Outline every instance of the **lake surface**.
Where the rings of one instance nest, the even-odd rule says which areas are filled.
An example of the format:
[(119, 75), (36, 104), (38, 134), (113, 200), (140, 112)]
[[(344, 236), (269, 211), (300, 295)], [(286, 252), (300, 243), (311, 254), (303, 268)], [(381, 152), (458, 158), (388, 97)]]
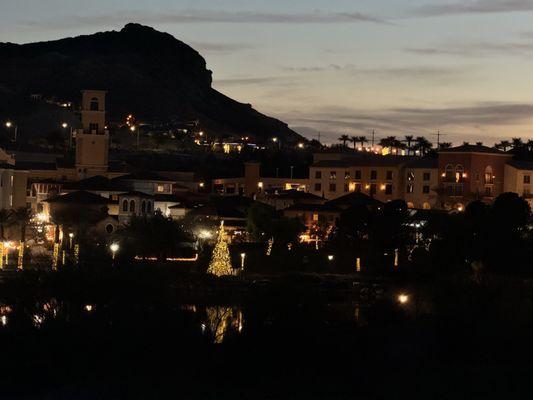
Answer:
[(291, 301), (268, 294), (259, 298), (237, 303), (208, 302), (191, 304), (172, 299), (145, 298), (141, 296), (119, 296), (102, 301), (49, 297), (40, 299), (24, 297), (5, 300), (0, 304), (0, 341), (3, 345), (0, 361), (0, 398), (100, 399), (133, 398), (251, 398), (442, 398), (511, 398), (523, 389), (531, 371), (531, 325), (518, 325), (509, 329), (485, 318), (480, 323), (436, 318), (433, 308), (411, 294), (403, 304), (395, 291), (380, 298), (366, 301), (325, 302), (321, 300)]

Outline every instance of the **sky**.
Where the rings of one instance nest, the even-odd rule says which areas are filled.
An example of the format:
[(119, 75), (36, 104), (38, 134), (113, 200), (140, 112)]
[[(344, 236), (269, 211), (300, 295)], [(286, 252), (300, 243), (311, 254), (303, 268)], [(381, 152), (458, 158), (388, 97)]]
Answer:
[(512, 137), (533, 138), (533, 0), (190, 0), (0, 0), (0, 41), (20, 43), (48, 40), (106, 30), (118, 30), (128, 22), (139, 22), (169, 33), (200, 51), (213, 73), (214, 87), (234, 99), (251, 104), (259, 111), (287, 122), (291, 128), (311, 139), (320, 135), (323, 142), (333, 143), (341, 134), (370, 136), (374, 130), (377, 139), (385, 136), (424, 135), (435, 142), (437, 130), (443, 134), (441, 140), (456, 143), (482, 141), (488, 145)]

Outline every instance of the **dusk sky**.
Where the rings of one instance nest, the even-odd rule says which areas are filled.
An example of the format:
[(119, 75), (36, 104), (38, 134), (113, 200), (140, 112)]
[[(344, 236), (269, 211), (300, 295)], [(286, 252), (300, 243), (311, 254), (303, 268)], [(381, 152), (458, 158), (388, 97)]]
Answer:
[(197, 49), (206, 58), (208, 67), (214, 72), (214, 87), (237, 100), (251, 104), (260, 111), (283, 120), (297, 131), (313, 138), (320, 131), (325, 142), (334, 141), (340, 134), (367, 135), (374, 129), (378, 137), (389, 135), (424, 135), (433, 140), (437, 129), (446, 134), (442, 141), (481, 140), (490, 145), (497, 139), (514, 137), (533, 138), (533, 0), (479, 0), (475, 1), (435, 0), (268, 0), (183, 1), (179, 0), (120, 1), (106, 0), (76, 1), (68, 0), (0, 0), (0, 40), (21, 43), (53, 39), (105, 30), (118, 30), (128, 22), (139, 22), (170, 33)]

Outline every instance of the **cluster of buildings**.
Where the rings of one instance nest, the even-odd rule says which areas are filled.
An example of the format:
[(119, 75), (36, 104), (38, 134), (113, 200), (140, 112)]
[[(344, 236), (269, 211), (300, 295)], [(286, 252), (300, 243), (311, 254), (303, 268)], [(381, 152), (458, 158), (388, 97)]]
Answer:
[[(74, 205), (83, 207), (106, 208), (108, 215), (101, 228), (105, 234), (112, 234), (120, 224), (127, 222), (134, 215), (148, 215), (158, 210), (168, 216), (178, 219), (190, 212), (203, 216), (224, 219), (236, 232), (244, 230), (246, 209), (252, 200), (261, 201), (271, 205), (288, 216), (298, 217), (311, 229), (320, 224), (331, 226), (343, 209), (355, 204), (374, 206), (396, 199), (405, 200), (409, 208), (423, 210), (455, 210), (459, 212), (471, 201), (477, 199), (490, 202), (503, 192), (514, 192), (530, 200), (532, 190), (533, 162), (514, 160), (512, 154), (484, 146), (467, 144), (439, 151), (436, 157), (380, 155), (371, 152), (323, 151), (315, 154), (307, 178), (262, 177), (260, 164), (252, 162), (245, 163), (244, 176), (232, 178), (216, 179), (209, 183), (198, 179), (193, 172), (163, 171), (143, 171), (109, 160), (109, 134), (106, 124), (106, 92), (97, 90), (82, 91), (81, 128), (75, 131), (75, 159), (71, 160), (54, 155), (17, 152), (11, 155), (0, 149), (0, 208), (15, 208), (29, 206), (44, 220), (48, 220), (56, 210)], [(207, 200), (210, 194), (220, 195), (217, 202)]]
[(116, 163), (109, 160), (109, 150), (110, 136), (106, 124), (106, 91), (87, 90), (82, 92), (81, 117), (81, 128), (75, 130), (75, 157), (72, 161), (65, 156), (47, 153), (28, 153), (15, 151), (12, 155), (0, 149), (0, 208), (13, 209), (29, 206), (36, 213), (40, 221), (49, 221), (54, 212), (64, 208), (81, 207), (107, 210), (108, 215), (101, 227), (104, 234), (112, 234), (120, 224), (127, 222), (132, 216), (147, 215), (159, 210), (166, 215), (178, 218), (184, 215), (187, 209), (191, 207), (191, 202), (205, 198), (203, 193), (206, 183), (198, 179), (193, 172), (169, 171), (142, 171), (120, 162)]
[(355, 205), (375, 206), (396, 199), (404, 200), (410, 209), (423, 210), (442, 210), (462, 212), (470, 201), (479, 200), (489, 203), (503, 192), (515, 192), (533, 204), (532, 190), (533, 162), (515, 160), (512, 154), (482, 145), (465, 144), (460, 146), (441, 150), (434, 157), (379, 155), (373, 153), (326, 151), (316, 153), (307, 178), (299, 179), (261, 177), (259, 164), (249, 163), (245, 166), (245, 177), (214, 180), (214, 191), (222, 195), (243, 194), (271, 204), (282, 210), (285, 215), (298, 217), (310, 228), (321, 222), (331, 225), (345, 208)]

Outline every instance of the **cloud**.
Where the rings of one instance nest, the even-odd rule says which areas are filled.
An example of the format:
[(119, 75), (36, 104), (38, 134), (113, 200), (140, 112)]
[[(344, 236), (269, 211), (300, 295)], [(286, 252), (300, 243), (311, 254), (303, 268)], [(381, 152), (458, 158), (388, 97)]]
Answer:
[(387, 21), (375, 16), (358, 12), (346, 12), (336, 13), (317, 11), (310, 13), (278, 13), (213, 10), (196, 10), (192, 9), (176, 12), (154, 13), (129, 11), (117, 12), (112, 15), (106, 14), (86, 16), (78, 15), (62, 16), (53, 20), (41, 20), (23, 21), (22, 24), (31, 28), (43, 28), (52, 29), (73, 28), (83, 26), (100, 26), (119, 25), (134, 21), (138, 21), (145, 24), (173, 24), (206, 23), (218, 23), (239, 24), (244, 23), (267, 24), (325, 24), (370, 22), (368, 23), (391, 24)]
[(256, 46), (246, 43), (226, 43), (204, 42), (199, 42), (191, 41), (187, 42), (190, 46), (199, 51), (202, 51), (216, 53), (233, 53), (239, 51), (251, 49), (255, 48)]
[[(510, 136), (520, 136), (521, 125), (533, 119), (533, 104), (519, 103), (491, 103), (484, 102), (460, 107), (440, 108), (393, 108), (381, 110), (372, 110), (350, 109), (342, 107), (332, 107), (296, 114), (280, 116), (291, 125), (298, 126), (302, 132), (321, 131), (329, 134), (330, 138), (340, 133), (367, 134), (373, 130), (379, 133), (379, 137), (390, 135), (401, 136), (406, 133), (410, 133), (428, 136), (438, 130), (448, 133), (446, 140), (460, 142), (465, 138), (472, 140), (482, 140), (487, 137), (496, 138), (503, 135)], [(508, 131), (511, 127), (515, 127), (512, 133)]]
[(335, 64), (328, 64), (330, 65), (318, 66), (288, 67), (282, 67), (281, 69), (286, 72), (304, 73), (339, 72), (352, 76), (359, 77), (371, 77), (387, 79), (411, 79), (424, 80), (429, 79), (433, 80), (453, 78), (457, 79), (466, 72), (465, 68), (437, 66), (409, 66), (389, 67), (359, 68), (353, 64), (349, 64), (342, 66)]
[(464, 1), (445, 4), (429, 4), (418, 7), (414, 9), (415, 14), (421, 16), (441, 16), (467, 14), (486, 13), (530, 12), (533, 11), (533, 1), (529, 0), (462, 0)]
[(237, 78), (233, 78), (217, 79), (214, 82), (215, 86), (233, 86), (252, 85), (256, 85), (268, 83), (277, 83), (287, 78), (284, 77), (241, 77)]
[(508, 55), (527, 56), (533, 54), (533, 43), (527, 42), (490, 43), (486, 42), (475, 42), (471, 43), (466, 43), (446, 44), (429, 47), (418, 47), (406, 48), (405, 51), (409, 53), (417, 54), (426, 56), (431, 55), (451, 55), (469, 57), (483, 57), (493, 55), (501, 55), (503, 54)]

